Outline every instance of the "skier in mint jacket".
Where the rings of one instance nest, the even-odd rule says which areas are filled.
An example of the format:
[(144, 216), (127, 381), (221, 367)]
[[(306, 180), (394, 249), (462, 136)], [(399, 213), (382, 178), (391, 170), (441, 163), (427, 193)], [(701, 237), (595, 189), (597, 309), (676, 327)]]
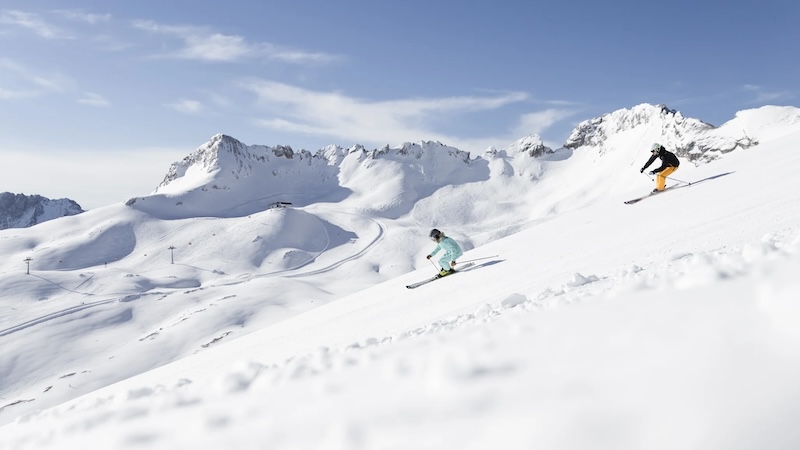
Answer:
[(434, 242), (437, 242), (437, 247), (425, 258), (430, 259), (441, 250), (446, 251), (439, 260), (440, 271), (438, 276), (444, 276), (453, 273), (457, 258), (463, 255), (463, 252), (459, 245), (452, 238), (444, 236), (446, 235), (437, 229), (432, 229), (429, 236)]

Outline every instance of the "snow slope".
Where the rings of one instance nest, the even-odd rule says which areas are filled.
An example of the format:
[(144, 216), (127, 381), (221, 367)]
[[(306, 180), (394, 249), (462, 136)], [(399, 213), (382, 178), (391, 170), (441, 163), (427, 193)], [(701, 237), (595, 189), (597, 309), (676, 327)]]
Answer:
[[(704, 448), (798, 448), (800, 437), (793, 422), (800, 405), (796, 380), (800, 372), (800, 282), (800, 209), (793, 171), (800, 159), (794, 150), (800, 141), (796, 109), (766, 108), (737, 114), (755, 145), (727, 152), (696, 166), (685, 160), (674, 176), (694, 183), (627, 206), (621, 201), (652, 189), (652, 182), (637, 171), (649, 156), (647, 149), (675, 114), (652, 107), (646, 123), (611, 133), (599, 145), (560, 149), (536, 158), (512, 146), (474, 158), (483, 176), (437, 180), (442, 185), (415, 201), (394, 189), (410, 185), (408, 173), (387, 192), (371, 192), (373, 173), (352, 168), (347, 195), (338, 202), (313, 202), (230, 217), (216, 213), (193, 219), (136, 206), (160, 201), (137, 200), (133, 206), (113, 205), (26, 229), (0, 232), (0, 248), (13, 258), (0, 266), (1, 423), (0, 448), (412, 448)], [(433, 247), (424, 235), (435, 225), (465, 244), (464, 261), (476, 259), (477, 267), (414, 290), (403, 286), (430, 275), (434, 268), (423, 258)], [(378, 158), (361, 160), (378, 177), (389, 173)], [(369, 208), (358, 201), (373, 195), (396, 207)], [(21, 261), (26, 254), (42, 264), (26, 276)], [(411, 173), (406, 160), (396, 155), (386, 165)], [(175, 245), (175, 264), (169, 264), (169, 245)]]

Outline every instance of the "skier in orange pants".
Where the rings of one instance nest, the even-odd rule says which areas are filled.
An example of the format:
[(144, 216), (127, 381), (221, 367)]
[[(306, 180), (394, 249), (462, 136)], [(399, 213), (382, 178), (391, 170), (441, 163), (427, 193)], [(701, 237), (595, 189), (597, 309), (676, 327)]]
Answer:
[(660, 158), (662, 163), (661, 167), (655, 169), (650, 172), (651, 175), (656, 175), (656, 187), (653, 192), (659, 192), (665, 190), (666, 177), (674, 172), (678, 169), (680, 162), (675, 154), (666, 150), (663, 146), (658, 143), (654, 143), (651, 150), (652, 154), (648, 161), (640, 170), (642, 173), (653, 163), (656, 158)]

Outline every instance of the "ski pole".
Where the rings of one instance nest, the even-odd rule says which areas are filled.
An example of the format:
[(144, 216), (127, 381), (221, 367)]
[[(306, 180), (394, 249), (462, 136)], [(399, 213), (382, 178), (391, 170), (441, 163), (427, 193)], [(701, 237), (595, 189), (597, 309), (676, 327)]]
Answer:
[(468, 260), (459, 261), (459, 263), (463, 263), (472, 262), (480, 260), (499, 257), (499, 255), (492, 255), (494, 256), (490, 256)]
[[(693, 183), (680, 180), (670, 177), (665, 177), (663, 178), (668, 179), (676, 182), (683, 183), (689, 185), (690, 185)], [(652, 181), (654, 181), (655, 180), (648, 175), (643, 172), (642, 172), (646, 177)]]
[(431, 263), (437, 270), (438, 272), (439, 268), (432, 260), (433, 259), (428, 258), (430, 259), (428, 259)]
[(664, 177), (667, 179), (682, 183), (689, 185), (690, 185), (693, 183), (680, 180), (670, 177)]

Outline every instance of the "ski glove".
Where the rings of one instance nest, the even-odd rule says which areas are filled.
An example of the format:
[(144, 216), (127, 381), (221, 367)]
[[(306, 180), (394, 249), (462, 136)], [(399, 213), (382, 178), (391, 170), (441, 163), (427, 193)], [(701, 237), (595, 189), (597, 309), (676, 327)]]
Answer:
[(431, 259), (432, 257), (432, 255), (428, 255), (427, 254), (426, 259)]
[(640, 173), (643, 173), (645, 169), (644, 167), (640, 169)]
[(656, 175), (658, 171), (654, 170), (650, 172), (650, 175)]

